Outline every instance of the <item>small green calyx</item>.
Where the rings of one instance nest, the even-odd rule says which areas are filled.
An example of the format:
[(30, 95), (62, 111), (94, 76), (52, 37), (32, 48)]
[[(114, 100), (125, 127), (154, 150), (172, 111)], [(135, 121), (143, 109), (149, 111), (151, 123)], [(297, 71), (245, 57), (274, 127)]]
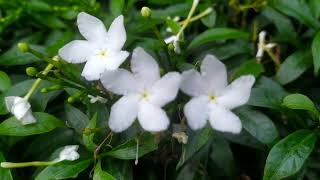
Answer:
[(151, 9), (147, 7), (142, 7), (141, 11), (141, 15), (146, 18), (149, 18), (151, 15)]
[(28, 52), (29, 50), (29, 45), (27, 43), (23, 42), (19, 43), (18, 42), (18, 47), (21, 52)]
[(26, 73), (27, 75), (32, 77), (37, 75), (38, 74), (38, 70), (34, 67), (29, 67), (27, 68), (26, 69)]

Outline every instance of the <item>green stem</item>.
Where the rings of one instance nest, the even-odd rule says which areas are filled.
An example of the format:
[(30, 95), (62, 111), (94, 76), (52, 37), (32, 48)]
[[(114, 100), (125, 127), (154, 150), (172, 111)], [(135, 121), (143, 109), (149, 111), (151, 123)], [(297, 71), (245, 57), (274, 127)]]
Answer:
[(281, 64), (281, 63), (278, 58), (274, 55), (270, 49), (266, 49), (266, 51), (271, 58), (274, 63), (276, 67), (276, 71), (277, 70), (280, 68)]
[(184, 22), (182, 26), (176, 36), (177, 36), (178, 40), (179, 39), (182, 33), (189, 23), (192, 16), (198, 4), (199, 0), (193, 0), (193, 3), (191, 8), (188, 14), (187, 18)]
[(49, 64), (53, 64), (52, 65), (57, 67), (58, 69), (59, 67), (59, 66), (58, 62), (54, 60), (39, 52), (35, 50), (30, 47), (29, 46), (28, 52), (29, 52), (34, 55), (40, 59), (41, 59), (49, 63)]
[[(33, 84), (31, 88), (25, 96), (26, 97), (24, 97), (27, 101), (31, 96), (36, 90), (40, 85), (42, 81), (41, 77), (40, 79), (39, 77)], [(52, 64), (48, 64), (47, 66), (42, 73), (43, 76), (44, 74), (44, 76), (48, 74), (50, 70), (54, 67)]]
[[(190, 18), (189, 23), (196, 21), (209, 14), (214, 10), (210, 7), (208, 8), (204, 11), (200, 13), (199, 14), (194, 16), (195, 17)], [(182, 21), (178, 23), (183, 25), (184, 24), (186, 20)]]
[(25, 162), (18, 163), (8, 162), (2, 162), (1, 165), (2, 168), (17, 168), (33, 166), (46, 166), (53, 165), (61, 161), (54, 160), (52, 161), (46, 161), (48, 162), (41, 161)]

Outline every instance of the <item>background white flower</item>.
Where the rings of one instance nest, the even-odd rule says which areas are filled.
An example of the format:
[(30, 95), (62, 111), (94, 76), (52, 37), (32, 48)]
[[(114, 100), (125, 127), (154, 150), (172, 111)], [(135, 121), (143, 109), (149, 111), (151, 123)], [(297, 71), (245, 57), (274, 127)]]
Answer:
[(240, 133), (242, 126), (239, 117), (230, 111), (230, 110), (246, 103), (250, 97), (251, 89), (255, 81), (255, 77), (251, 75), (241, 76), (229, 85), (227, 83), (227, 73), (225, 65), (212, 55), (207, 55), (204, 59), (201, 66), (201, 74), (195, 70), (190, 70), (183, 72), (182, 76), (181, 89), (183, 92), (193, 97), (184, 107), (184, 113), (187, 119), (189, 126), (194, 130), (202, 128), (206, 125), (208, 118), (212, 127), (217, 130), (225, 132)]
[(17, 120), (18, 120), (24, 125), (35, 123), (37, 122), (37, 121), (32, 114), (31, 106), (29, 102), (24, 98), (23, 98), (16, 96), (7, 96), (9, 97), (5, 97), (5, 103), (8, 110), (10, 112), (15, 116)]
[(59, 159), (58, 157), (57, 161), (65, 161), (63, 160), (73, 161), (79, 159), (80, 156), (78, 152), (77, 151), (79, 147), (78, 145), (67, 145), (69, 146), (65, 146), (63, 150), (59, 153)]
[(168, 73), (161, 78), (160, 79), (159, 67), (156, 61), (140, 47), (137, 47), (133, 52), (131, 63), (132, 73), (124, 69), (120, 69), (113, 71), (107, 71), (102, 75), (101, 80), (105, 88), (119, 95), (123, 95), (111, 108), (109, 120), (109, 127), (115, 132), (120, 132), (128, 128), (134, 121), (137, 117), (143, 129), (154, 132), (165, 130), (169, 124), (169, 120), (165, 112), (161, 108), (169, 102), (175, 99), (179, 88), (181, 77), (179, 73), (173, 72)]
[(123, 22), (123, 16), (121, 15), (114, 19), (108, 31), (106, 31), (105, 27), (102, 21), (101, 21), (95, 17), (83, 12), (78, 14), (77, 22), (78, 26), (80, 32), (86, 40), (75, 40), (67, 44), (59, 50), (59, 56), (68, 62), (73, 63), (80, 63), (87, 62), (83, 70), (82, 75), (88, 80), (98, 80), (103, 72), (107, 70), (113, 70), (118, 68), (128, 56), (130, 54), (126, 51), (121, 50), (126, 40), (126, 34)]

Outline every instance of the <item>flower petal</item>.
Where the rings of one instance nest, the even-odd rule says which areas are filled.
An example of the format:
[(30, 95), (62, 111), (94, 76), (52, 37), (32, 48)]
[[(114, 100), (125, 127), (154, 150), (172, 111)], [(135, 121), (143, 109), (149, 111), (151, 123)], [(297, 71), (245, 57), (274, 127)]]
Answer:
[(164, 111), (159, 107), (147, 102), (141, 102), (139, 106), (138, 117), (138, 119), (142, 128), (148, 131), (153, 132), (157, 132), (165, 130), (168, 128), (170, 122), (169, 119)]
[(88, 60), (85, 65), (81, 75), (87, 79), (88, 81), (97, 80), (99, 79), (101, 75), (106, 69), (106, 61), (99, 59), (99, 57), (94, 56)]
[(182, 91), (190, 96), (198, 96), (206, 94), (206, 85), (203, 80), (200, 74), (200, 73), (193, 69), (189, 70), (182, 73), (182, 78), (180, 86), (180, 88)]
[(88, 41), (82, 40), (76, 40), (72, 41), (67, 44), (60, 49), (59, 50), (59, 56), (66, 61), (72, 63), (81, 63), (87, 61), (93, 54), (94, 49), (92, 43), (91, 45)]
[(109, 126), (112, 131), (116, 132), (120, 132), (125, 130), (129, 127), (130, 127), (136, 118), (138, 113), (138, 105), (139, 97), (136, 95), (131, 95), (127, 96), (124, 96), (117, 101), (111, 108), (111, 110), (109, 120)]
[(140, 88), (139, 84), (134, 77), (133, 74), (128, 71), (124, 69), (117, 69), (119, 70), (108, 71), (104, 72), (101, 77), (101, 81), (104, 87), (108, 90), (114, 93), (121, 95), (128, 95), (126, 94), (137, 92)]
[(148, 86), (152, 85), (154, 82), (160, 79), (159, 65), (158, 64), (153, 57), (146, 52), (145, 52), (143, 48), (139, 47), (138, 47), (134, 49), (132, 56), (131, 63), (131, 67), (132, 71), (138, 79)]
[(77, 151), (79, 147), (78, 145), (69, 145), (65, 146), (63, 150), (59, 153), (59, 157), (58, 160), (61, 161), (65, 160), (72, 161), (79, 159), (80, 155)]
[(129, 55), (130, 54), (126, 51), (117, 51), (119, 52), (114, 52), (110, 54), (105, 61), (107, 66), (106, 65), (107, 70), (114, 70), (118, 68), (125, 60)]
[(201, 97), (195, 97), (190, 100), (184, 107), (184, 114), (191, 129), (195, 130), (203, 128), (206, 124), (209, 117), (208, 114), (208, 97), (204, 96), (199, 96)]
[(241, 122), (238, 116), (233, 113), (229, 110), (217, 105), (213, 105), (211, 104), (209, 108), (209, 121), (212, 127), (217, 130), (220, 131), (224, 132), (228, 132), (236, 134), (241, 132), (242, 126)]
[(37, 121), (33, 115), (32, 116), (32, 111), (29, 109), (25, 114), (20, 120), (23, 125), (32, 124), (37, 122)]
[(255, 81), (255, 77), (251, 75), (245, 75), (247, 76), (242, 76), (237, 79), (230, 84), (223, 92), (223, 94), (219, 97), (217, 97), (217, 103), (228, 109), (232, 109), (242, 105), (246, 103), (249, 99), (251, 91), (251, 89)]
[(175, 72), (172, 72), (168, 73), (159, 80), (152, 86), (150, 96), (150, 102), (161, 107), (174, 100), (177, 95), (179, 88), (181, 79), (181, 75), (179, 73)]
[(78, 14), (77, 21), (78, 27), (80, 32), (87, 40), (92, 42), (101, 43), (106, 41), (108, 36), (107, 37), (107, 32), (104, 25), (102, 21), (95, 17), (84, 12), (82, 12)]
[(110, 49), (118, 51), (122, 49), (123, 45), (125, 44), (126, 38), (126, 33), (123, 20), (124, 19), (122, 15), (121, 15), (116, 18), (115, 18), (109, 28), (108, 33), (108, 46)]
[(17, 97), (18, 96), (9, 96), (5, 97), (5, 103), (7, 110), (11, 112), (11, 110), (14, 104), (15, 100)]
[(31, 106), (28, 101), (23, 98), (19, 97), (17, 97), (14, 99), (14, 103), (11, 109), (11, 113), (14, 114), (15, 117), (19, 120), (21, 120), (29, 110), (31, 107)]
[(215, 94), (219, 92), (224, 89), (227, 85), (227, 71), (225, 65), (213, 55), (206, 55), (201, 65), (201, 74), (203, 77), (208, 87), (209, 92)]

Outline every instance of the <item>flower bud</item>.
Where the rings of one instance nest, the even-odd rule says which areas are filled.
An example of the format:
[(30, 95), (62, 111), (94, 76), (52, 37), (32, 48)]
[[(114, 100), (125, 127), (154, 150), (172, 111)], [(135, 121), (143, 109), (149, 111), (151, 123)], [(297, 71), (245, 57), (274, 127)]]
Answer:
[(73, 103), (77, 100), (73, 97), (69, 97), (67, 100), (68, 103)]
[(26, 74), (29, 76), (36, 76), (36, 75), (38, 72), (36, 68), (34, 67), (29, 67), (27, 68), (26, 69)]
[(169, 43), (168, 46), (168, 50), (173, 51), (174, 51), (175, 47), (174, 47), (173, 43)]
[(29, 45), (27, 43), (23, 42), (19, 43), (18, 42), (18, 47), (21, 52), (28, 52), (29, 48)]
[(151, 12), (150, 8), (146, 7), (142, 7), (141, 11), (141, 15), (146, 18), (149, 18), (151, 16)]

